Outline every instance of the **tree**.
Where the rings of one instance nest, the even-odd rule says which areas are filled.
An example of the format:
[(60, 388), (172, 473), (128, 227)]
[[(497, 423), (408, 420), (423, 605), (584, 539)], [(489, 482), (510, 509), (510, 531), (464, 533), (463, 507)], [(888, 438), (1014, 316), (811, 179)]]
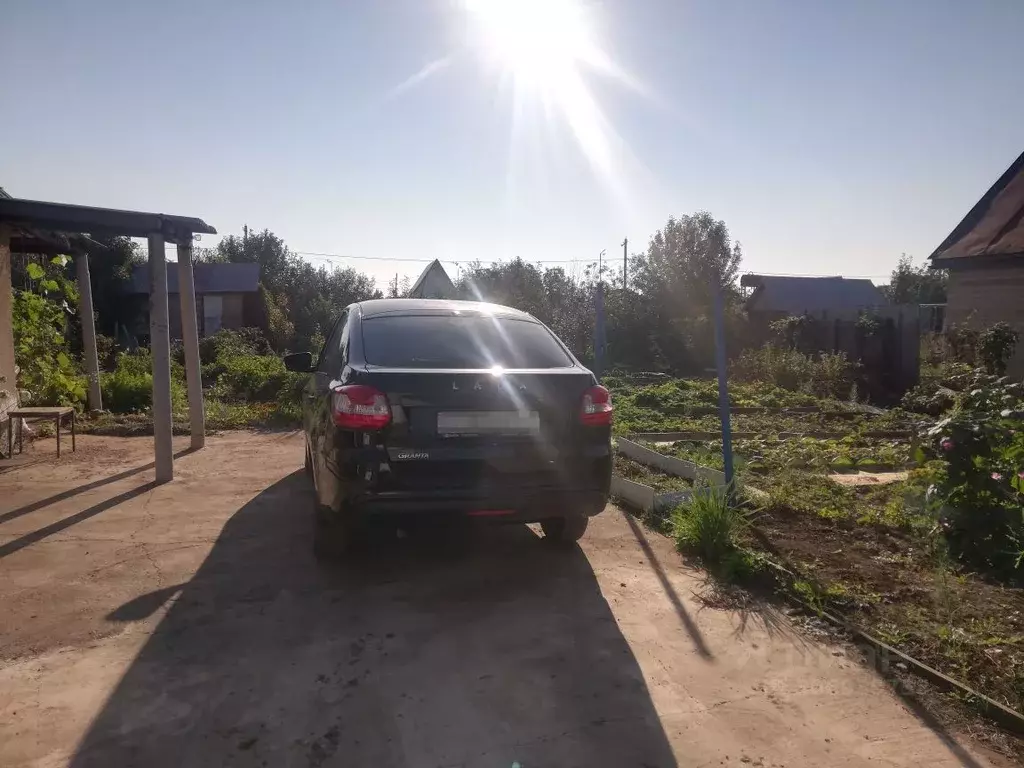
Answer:
[(265, 228), (262, 232), (248, 231), (244, 237), (228, 236), (221, 240), (215, 251), (202, 254), (205, 261), (229, 263), (258, 263), (260, 267), (260, 282), (266, 316), (265, 331), (275, 349), (312, 349), (316, 341), (328, 335), (335, 321), (344, 307), (354, 302), (383, 296), (375, 287), (373, 278), (352, 268), (315, 266), (290, 251), (283, 240)]
[(97, 332), (114, 338), (117, 326), (128, 326), (134, 319), (138, 302), (126, 300), (125, 293), (131, 279), (133, 267), (142, 264), (144, 259), (137, 244), (127, 237), (116, 237), (104, 238), (92, 238), (100, 245), (88, 247), (90, 275)]
[(583, 280), (578, 282), (569, 277), (562, 268), (544, 269), (518, 258), (509, 262), (500, 262), (485, 266), (475, 262), (466, 267), (456, 287), (463, 298), (502, 304), (528, 312), (552, 328), (577, 356), (585, 359), (589, 357), (593, 333), (593, 281), (588, 270)]
[(714, 338), (712, 298), (716, 286), (723, 291), (726, 304), (727, 331), (733, 338), (740, 323), (738, 307), (740, 297), (735, 285), (742, 256), (739, 243), (733, 243), (724, 221), (714, 219), (710, 213), (702, 211), (692, 215), (669, 219), (665, 227), (652, 237), (645, 253), (634, 255), (631, 266), (631, 282), (647, 308), (637, 313), (653, 357), (662, 368), (679, 373), (694, 373), (712, 367), (714, 359)]
[(932, 269), (926, 263), (919, 266), (914, 265), (912, 257), (904, 253), (900, 258), (896, 267), (891, 274), (890, 283), (880, 289), (889, 301), (894, 304), (941, 304), (946, 302), (948, 274), (945, 270)]
[(714, 219), (710, 213), (703, 211), (678, 218), (670, 217), (665, 227), (652, 237), (645, 253), (633, 257), (631, 280), (639, 292), (650, 298), (657, 297), (664, 300), (664, 305), (686, 306), (688, 312), (709, 310), (711, 306), (712, 286), (717, 285), (729, 293), (734, 293), (742, 255), (739, 243), (732, 243), (728, 229), (724, 221)]

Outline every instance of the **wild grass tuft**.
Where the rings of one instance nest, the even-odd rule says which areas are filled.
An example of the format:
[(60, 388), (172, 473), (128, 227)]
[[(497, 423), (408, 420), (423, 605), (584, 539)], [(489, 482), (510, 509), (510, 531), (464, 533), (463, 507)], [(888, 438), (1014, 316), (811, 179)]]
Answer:
[(696, 488), (691, 499), (679, 505), (672, 514), (672, 534), (679, 548), (697, 554), (710, 568), (722, 564), (738, 549), (738, 539), (750, 523), (749, 512), (732, 505), (725, 489), (716, 487)]

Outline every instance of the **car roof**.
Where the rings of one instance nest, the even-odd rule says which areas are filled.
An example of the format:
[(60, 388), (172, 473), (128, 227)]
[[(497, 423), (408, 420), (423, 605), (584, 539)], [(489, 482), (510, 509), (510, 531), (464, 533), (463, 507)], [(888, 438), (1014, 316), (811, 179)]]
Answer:
[(364, 318), (385, 315), (428, 315), (473, 314), (536, 321), (530, 314), (513, 308), (484, 302), (428, 299), (381, 299), (362, 301), (358, 305)]

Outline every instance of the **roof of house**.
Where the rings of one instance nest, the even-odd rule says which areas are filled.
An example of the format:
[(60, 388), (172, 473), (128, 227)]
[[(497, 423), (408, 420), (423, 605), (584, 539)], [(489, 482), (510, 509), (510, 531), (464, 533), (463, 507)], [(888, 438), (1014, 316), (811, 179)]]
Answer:
[(806, 312), (854, 310), (886, 305), (888, 301), (869, 279), (834, 277), (801, 277), (767, 276), (748, 274), (741, 279), (741, 285), (756, 288), (746, 302), (747, 311), (771, 311), (786, 312), (794, 315)]
[(439, 260), (435, 259), (423, 271), (410, 290), (408, 296), (411, 298), (434, 298), (423, 296), (425, 290), (429, 279), (440, 281), (440, 285), (443, 291), (452, 295), (455, 293), (455, 287), (447, 273), (444, 269)]
[[(196, 294), (256, 292), (259, 286), (259, 263), (229, 263), (195, 264), (192, 268)], [(133, 267), (130, 293), (139, 294), (149, 294), (149, 264), (143, 264)], [(168, 293), (179, 293), (178, 271), (176, 263), (167, 262)]]
[(1010, 166), (931, 255), (932, 262), (947, 262), (958, 259), (992, 256), (1024, 256), (1024, 152)]

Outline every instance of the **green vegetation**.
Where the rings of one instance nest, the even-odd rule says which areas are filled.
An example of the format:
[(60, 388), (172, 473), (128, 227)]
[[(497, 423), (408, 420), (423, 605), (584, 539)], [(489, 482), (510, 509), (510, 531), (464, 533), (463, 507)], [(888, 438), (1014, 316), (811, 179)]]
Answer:
[(85, 381), (74, 361), (68, 341), (69, 329), (78, 301), (78, 295), (74, 283), (67, 275), (67, 257), (57, 256), (42, 264), (31, 262), (27, 264), (23, 277), (24, 288), (14, 291), (12, 311), (15, 357), (20, 370), (17, 387), (29, 393), (26, 405), (48, 404), (79, 405), (84, 401), (86, 390)]
[(681, 504), (672, 512), (671, 525), (673, 536), (680, 549), (695, 552), (709, 568), (720, 566), (731, 555), (739, 549), (739, 540), (749, 523), (749, 514), (729, 502), (728, 495), (724, 489), (712, 487), (697, 488), (689, 500)]
[(822, 353), (816, 356), (808, 355), (794, 349), (768, 345), (759, 349), (744, 350), (732, 366), (732, 377), (741, 382), (764, 382), (793, 392), (805, 392), (820, 397), (838, 400), (851, 397), (857, 365), (848, 360), (845, 353)]

